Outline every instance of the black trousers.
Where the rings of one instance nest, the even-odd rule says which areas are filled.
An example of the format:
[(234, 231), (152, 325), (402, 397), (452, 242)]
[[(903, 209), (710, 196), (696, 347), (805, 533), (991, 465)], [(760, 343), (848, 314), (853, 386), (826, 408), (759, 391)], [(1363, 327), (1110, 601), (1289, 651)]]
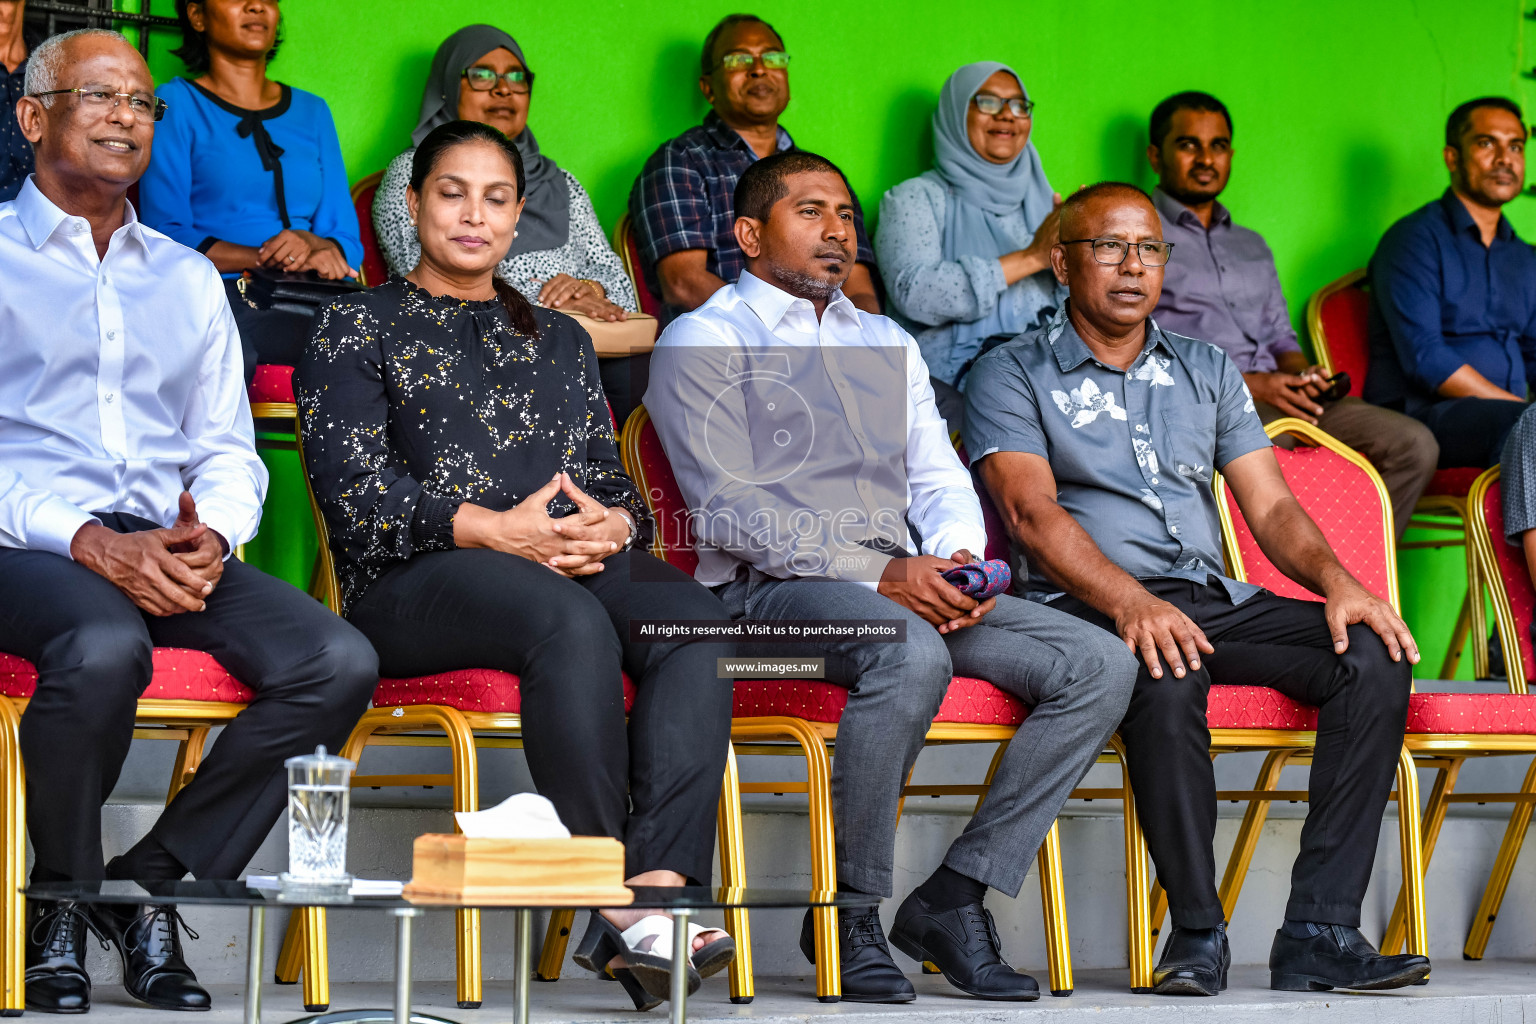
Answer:
[(633, 410), (641, 404), (648, 386), (650, 353), (646, 352), (638, 355), (599, 359), (599, 368), (602, 387), (619, 429), (623, 428)]
[[(729, 742), (733, 682), (716, 678), (716, 658), (734, 656), (734, 644), (630, 642), (630, 619), (729, 620), (717, 598), (690, 577), (644, 552), (630, 551), (608, 557), (603, 573), (572, 579), (518, 556), (479, 548), (416, 555), (375, 582), (350, 613), (350, 620), (375, 644), (385, 676), (414, 676), (472, 667), (492, 668), (520, 675), (525, 754), (535, 786), (574, 834), (612, 836), (626, 844), (627, 878), (651, 870), (673, 870), (702, 885), (710, 881), (719, 794)], [(620, 669), (633, 679), (638, 694), (626, 727)]]
[(1523, 402), (1478, 398), (1458, 398), (1439, 402), (1418, 414), (1418, 418), (1428, 426), (1440, 445), (1439, 468), (1470, 467), (1490, 467), (1499, 463), (1506, 438), (1528, 405)]
[[(287, 804), (284, 760), (324, 744), (333, 751), (343, 744), (377, 686), (376, 656), (360, 633), (305, 594), (232, 558), (203, 611), (160, 618), (143, 612), (105, 578), (66, 558), (47, 552), (0, 549), (0, 649), (32, 660), (40, 672), (37, 688), (20, 721), (20, 744), (26, 773), (27, 825), (35, 852), (34, 879), (95, 881), (104, 875), (99, 812), (117, 780), (132, 739), (135, 702), (151, 681), (151, 648), (165, 645), (206, 651), (256, 693), (252, 702), (221, 734), (191, 783), (179, 792), (151, 829), (150, 835), (197, 878), (237, 879)], [(103, 524), (122, 533), (155, 528), (155, 524), (127, 514), (104, 514)]]
[(251, 306), (238, 292), (238, 279), (225, 279), (226, 296), (240, 334), (246, 382), (251, 383), (257, 364), (296, 366), (300, 361), (312, 331), (313, 315), (280, 308), (258, 309)]
[[(1186, 928), (1211, 928), (1224, 918), (1216, 887), (1213, 844), (1216, 821), (1215, 784), (1206, 714), (1211, 683), (1270, 687), (1319, 708), (1317, 739), (1309, 786), (1309, 812), (1302, 831), (1301, 850), (1293, 866), (1288, 919), (1357, 926), (1402, 742), (1411, 683), (1410, 663), (1392, 661), (1379, 637), (1365, 625), (1349, 626), (1347, 651), (1336, 656), (1321, 603), (1279, 597), (1266, 591), (1233, 606), (1222, 587), (1166, 578), (1142, 581), (1152, 594), (1178, 607), (1204, 631), (1216, 653), (1202, 657), (1202, 667), (1177, 680), (1165, 666), (1163, 679), (1153, 679), (1143, 663), (1120, 731), (1139, 815), (1174, 923)], [(1112, 630), (1110, 618), (1067, 596), (1051, 604)]]

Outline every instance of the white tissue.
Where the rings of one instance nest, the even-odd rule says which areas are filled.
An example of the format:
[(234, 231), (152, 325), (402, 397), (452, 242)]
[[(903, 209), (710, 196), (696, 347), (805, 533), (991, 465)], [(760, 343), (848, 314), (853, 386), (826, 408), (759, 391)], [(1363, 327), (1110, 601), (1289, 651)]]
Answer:
[(553, 805), (548, 799), (533, 793), (522, 793), (511, 796), (496, 806), (476, 812), (455, 812), (455, 818), (459, 828), (465, 836), (472, 838), (510, 839), (569, 839), (572, 833), (562, 824)]

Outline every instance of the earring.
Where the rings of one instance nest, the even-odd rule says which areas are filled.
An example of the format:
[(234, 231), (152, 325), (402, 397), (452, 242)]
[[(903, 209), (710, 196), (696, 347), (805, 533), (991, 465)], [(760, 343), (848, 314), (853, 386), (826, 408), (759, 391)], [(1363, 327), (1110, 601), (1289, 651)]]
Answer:
[(518, 237), (518, 232), (515, 228), (514, 231), (514, 238)]

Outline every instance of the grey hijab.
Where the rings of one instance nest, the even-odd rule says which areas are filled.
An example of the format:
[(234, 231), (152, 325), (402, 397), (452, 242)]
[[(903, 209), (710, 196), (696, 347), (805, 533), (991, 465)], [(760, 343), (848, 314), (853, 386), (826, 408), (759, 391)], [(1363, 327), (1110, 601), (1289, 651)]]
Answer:
[[(525, 192), (526, 202), (508, 256), (563, 247), (569, 238), (570, 196), (564, 174), (555, 162), (542, 155), (531, 128), (526, 127), (513, 141), (522, 158), (526, 179)], [(419, 145), (434, 128), (457, 119), (462, 72), (494, 49), (506, 48), (528, 67), (520, 46), (510, 34), (492, 26), (479, 24), (464, 27), (447, 38), (435, 53), (424, 91), (418, 124), (412, 135), (413, 145)]]

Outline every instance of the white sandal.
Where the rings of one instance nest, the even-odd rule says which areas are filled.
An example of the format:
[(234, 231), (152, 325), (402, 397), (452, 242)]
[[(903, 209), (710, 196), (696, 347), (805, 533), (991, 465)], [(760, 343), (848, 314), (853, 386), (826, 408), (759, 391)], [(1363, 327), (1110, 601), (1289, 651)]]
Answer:
[[(691, 922), (688, 927), (688, 936), (691, 950), (690, 960), (701, 977), (710, 977), (728, 966), (736, 957), (736, 947), (733, 939), (723, 928), (702, 926)], [(696, 949), (692, 948), (699, 937), (711, 932), (718, 933), (723, 937), (714, 940)]]
[[(662, 914), (654, 914), (645, 917), (619, 934), (621, 954), (633, 976), (648, 993), (661, 998), (670, 998), (673, 964), (672, 938), (674, 927), (674, 920)], [(684, 961), (687, 974), (686, 989), (688, 995), (694, 994), (702, 984), (701, 974), (690, 959)], [(734, 943), (731, 952), (734, 957)]]

